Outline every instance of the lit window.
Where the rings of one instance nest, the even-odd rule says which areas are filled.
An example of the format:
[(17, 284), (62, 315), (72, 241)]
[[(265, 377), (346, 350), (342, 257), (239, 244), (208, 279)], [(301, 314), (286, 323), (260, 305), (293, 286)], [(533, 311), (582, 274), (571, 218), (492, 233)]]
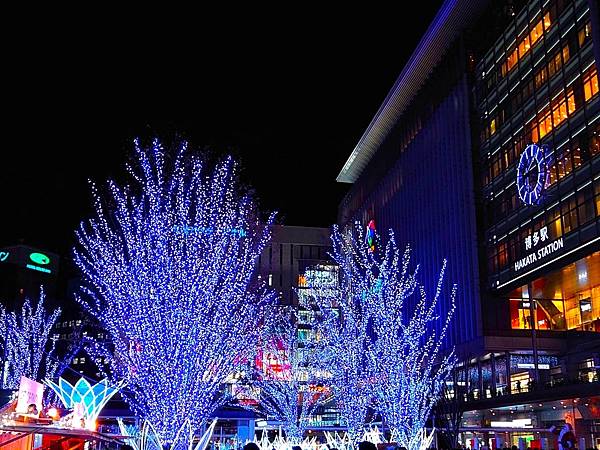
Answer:
[(586, 102), (599, 92), (598, 79), (597, 71), (595, 67), (593, 68), (587, 71), (583, 78), (584, 96)]
[(533, 121), (531, 127), (532, 142), (536, 142), (544, 137), (568, 118), (576, 109), (575, 101), (572, 88), (568, 90), (566, 97), (560, 96), (557, 100), (553, 101), (551, 105), (538, 113), (537, 117)]
[(490, 123), (490, 135), (491, 135), (495, 134), (496, 130), (496, 119), (493, 119)]
[(551, 24), (549, 12), (547, 12), (544, 16), (543, 20), (544, 22), (544, 29), (547, 30), (550, 28)]
[(74, 358), (73, 360), (73, 364), (76, 365), (80, 362), (79, 361), (78, 358)]
[(568, 44), (567, 46), (566, 44), (562, 51), (563, 63), (566, 63), (569, 59), (570, 57)]
[(573, 90), (569, 91), (567, 102), (568, 108), (568, 113), (569, 115), (575, 112), (576, 109), (575, 98), (573, 94)]
[(515, 66), (519, 59), (523, 57), (534, 45), (539, 40), (543, 34), (543, 31), (549, 29), (551, 25), (550, 17), (549, 13), (546, 13), (543, 18), (532, 27), (530, 33), (523, 38), (515, 49), (511, 53), (506, 62), (502, 67), (502, 75), (511, 70)]
[(591, 35), (591, 24), (589, 21), (578, 33), (578, 41), (580, 48), (584, 45)]

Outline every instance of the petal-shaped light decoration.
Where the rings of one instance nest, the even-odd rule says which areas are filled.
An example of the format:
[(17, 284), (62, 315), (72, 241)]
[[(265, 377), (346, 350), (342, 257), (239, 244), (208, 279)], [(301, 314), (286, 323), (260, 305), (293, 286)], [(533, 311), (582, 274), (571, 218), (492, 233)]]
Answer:
[(44, 383), (50, 387), (57, 395), (65, 407), (71, 409), (78, 403), (82, 403), (84, 408), (86, 424), (86, 428), (93, 429), (100, 412), (110, 398), (120, 390), (121, 384), (113, 387), (109, 385), (106, 379), (100, 381), (92, 386), (86, 379), (80, 378), (74, 386), (61, 377), (57, 384), (50, 380), (44, 380)]

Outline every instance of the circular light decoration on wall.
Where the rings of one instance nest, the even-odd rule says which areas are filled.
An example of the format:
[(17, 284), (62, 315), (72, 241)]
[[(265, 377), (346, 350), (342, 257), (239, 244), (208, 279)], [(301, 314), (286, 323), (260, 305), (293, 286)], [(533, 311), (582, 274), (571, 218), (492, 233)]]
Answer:
[(535, 144), (529, 144), (521, 154), (517, 169), (517, 176), (516, 183), (519, 197), (526, 205), (535, 205), (539, 203), (543, 192), (547, 184), (549, 173), (546, 162), (543, 148)]
[(370, 220), (367, 226), (366, 237), (366, 242), (371, 252), (374, 252), (375, 248), (375, 222), (372, 218), (372, 220)]

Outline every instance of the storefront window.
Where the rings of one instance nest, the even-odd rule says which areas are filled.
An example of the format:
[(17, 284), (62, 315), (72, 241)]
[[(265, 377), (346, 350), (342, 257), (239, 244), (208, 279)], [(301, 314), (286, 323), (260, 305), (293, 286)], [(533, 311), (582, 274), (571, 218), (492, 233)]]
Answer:
[(531, 384), (531, 380), (530, 376), (529, 371), (519, 372), (520, 373), (511, 374), (511, 393), (516, 394), (530, 391)]
[[(523, 286), (511, 292), (509, 301), (511, 329), (530, 329), (535, 322), (536, 329), (553, 331), (573, 329), (588, 331), (600, 332), (600, 252), (595, 252), (587, 257), (568, 265), (557, 271), (546, 274), (542, 277), (532, 282), (533, 292), (532, 296), (534, 300), (532, 304), (527, 293), (527, 286)], [(532, 309), (534, 315), (533, 320), (530, 316)], [(582, 205), (588, 204), (586, 199)], [(572, 213), (568, 212), (567, 217)]]

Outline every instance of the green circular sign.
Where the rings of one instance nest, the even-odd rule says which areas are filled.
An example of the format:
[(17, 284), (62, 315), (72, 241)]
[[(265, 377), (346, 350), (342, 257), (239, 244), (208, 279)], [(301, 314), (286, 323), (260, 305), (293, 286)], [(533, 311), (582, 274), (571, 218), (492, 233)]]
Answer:
[(50, 260), (50, 259), (47, 255), (40, 253), (31, 253), (29, 256), (32, 261), (37, 264), (44, 265), (45, 265), (49, 264)]

